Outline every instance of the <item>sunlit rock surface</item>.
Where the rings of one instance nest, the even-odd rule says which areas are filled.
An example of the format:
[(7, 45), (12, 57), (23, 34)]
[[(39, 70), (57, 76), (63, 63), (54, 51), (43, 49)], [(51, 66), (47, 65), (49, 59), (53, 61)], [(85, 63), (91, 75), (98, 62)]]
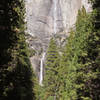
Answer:
[[(54, 25), (55, 19), (54, 21), (54, 16), (56, 16), (56, 28), (57, 32), (56, 33), (58, 34), (62, 32), (63, 34), (65, 31), (67, 35), (67, 33), (72, 26), (73, 28), (74, 23), (75, 23), (78, 10), (82, 7), (83, 4), (88, 12), (89, 10), (90, 12), (91, 8), (90, 4), (88, 4), (87, 0), (26, 0), (26, 14), (28, 33), (32, 35), (34, 37), (38, 38), (36, 42), (36, 39), (35, 42), (39, 44), (39, 43), (43, 45), (42, 46), (46, 47), (50, 38), (55, 33), (54, 30)], [(55, 7), (53, 6), (55, 6), (54, 2), (57, 1), (56, 8), (57, 9), (55, 13)], [(34, 48), (34, 43), (33, 46)], [(39, 42), (38, 40), (39, 38)]]
[[(38, 56), (38, 58), (34, 57), (31, 58), (31, 62), (33, 63), (34, 67), (37, 67), (37, 65), (39, 65), (38, 59), (39, 58), (41, 58), (42, 53), (44, 50), (44, 53), (47, 49), (50, 38), (54, 36), (56, 32), (56, 35), (61, 38), (59, 38), (57, 39), (58, 43), (62, 45), (63, 42), (66, 37), (67, 35), (68, 37), (68, 32), (71, 27), (74, 27), (74, 25), (76, 21), (76, 17), (79, 9), (84, 5), (88, 13), (89, 12), (91, 11), (91, 6), (92, 5), (88, 4), (87, 0), (24, 0), (26, 1), (26, 13), (27, 27), (27, 31), (30, 35), (27, 41), (29, 44), (30, 48), (33, 48), (36, 52), (36, 57)], [(37, 62), (38, 63), (34, 63), (34, 58)], [(56, 1), (56, 5), (55, 2)], [(36, 68), (38, 69), (40, 68)]]

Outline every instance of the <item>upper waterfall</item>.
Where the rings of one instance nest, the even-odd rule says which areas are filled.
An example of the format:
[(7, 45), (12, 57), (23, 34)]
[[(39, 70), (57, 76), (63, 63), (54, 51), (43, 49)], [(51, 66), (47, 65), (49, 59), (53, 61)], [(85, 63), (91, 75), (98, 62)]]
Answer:
[[(48, 47), (49, 41), (52, 36), (56, 34), (57, 34), (57, 36), (61, 38), (57, 39), (58, 43), (61, 44), (63, 43), (60, 43), (64, 41), (64, 40), (69, 34), (68, 32), (70, 28), (72, 28), (76, 21), (77, 14), (79, 9), (84, 5), (87, 11), (89, 11), (90, 7), (88, 4), (87, 0), (25, 0), (26, 5), (26, 10), (27, 32), (31, 35), (28, 35), (27, 42), (29, 43), (29, 47), (36, 52), (35, 56), (31, 57), (31, 61), (33, 68), (34, 66), (35, 71), (37, 74), (38, 77), (40, 74), (39, 67), (40, 69), (40, 63), (39, 59), (41, 58), (41, 66), (43, 62), (43, 61), (40, 55), (41, 52), (46, 50)], [(42, 77), (41, 79), (43, 79)], [(87, 7), (89, 8), (86, 8)]]
[(61, 8), (60, 1), (58, 0), (53, 0), (53, 1), (50, 13), (52, 14), (50, 14), (53, 20), (53, 26), (52, 24), (53, 28), (53, 33), (55, 34), (59, 32), (63, 31), (63, 20)]
[(56, 34), (57, 30), (56, 31), (57, 26), (57, 22), (56, 24), (57, 18), (57, 4), (58, 0), (53, 0), (54, 4), (54, 34)]

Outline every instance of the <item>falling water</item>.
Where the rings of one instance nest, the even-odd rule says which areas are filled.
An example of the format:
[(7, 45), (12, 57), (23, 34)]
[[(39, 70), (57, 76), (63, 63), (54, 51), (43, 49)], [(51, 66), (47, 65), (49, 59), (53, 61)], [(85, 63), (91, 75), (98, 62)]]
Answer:
[(43, 68), (45, 56), (45, 53), (43, 53), (40, 64), (40, 74), (39, 79), (39, 83), (42, 87), (43, 83), (42, 85), (43, 79)]
[(54, 34), (56, 34), (57, 30), (57, 22), (56, 24), (57, 18), (57, 1), (59, 0), (53, 0), (54, 4)]

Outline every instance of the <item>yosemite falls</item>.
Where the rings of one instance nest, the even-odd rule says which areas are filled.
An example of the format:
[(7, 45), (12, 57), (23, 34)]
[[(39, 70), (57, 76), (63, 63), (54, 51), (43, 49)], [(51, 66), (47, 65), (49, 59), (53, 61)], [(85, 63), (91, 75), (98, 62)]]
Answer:
[[(75, 26), (74, 25), (76, 21), (76, 17), (79, 9), (84, 5), (88, 13), (91, 9), (91, 8), (87, 1), (88, 0), (25, 0), (26, 2), (26, 14), (27, 28), (27, 32), (29, 35), (27, 39), (27, 41), (29, 45), (29, 47), (35, 51), (35, 55), (30, 58), (32, 65), (33, 68), (37, 76), (38, 76), (39, 82), (42, 86), (43, 76), (43, 65), (46, 53), (48, 47), (49, 41), (54, 35), (56, 35), (61, 38), (59, 38), (55, 39), (57, 40), (59, 45), (65, 45), (61, 43), (67, 38), (70, 27), (71, 28)], [(42, 58), (41, 56), (42, 54)]]
[[(59, 0), (53, 0), (53, 2), (51, 12), (52, 12), (51, 15), (53, 15), (53, 33), (51, 34), (56, 34), (58, 32), (57, 29), (58, 28), (59, 30), (60, 28), (59, 29), (57, 23), (57, 21), (61, 21), (60, 17), (61, 17), (60, 7), (59, 4)], [(39, 83), (42, 87), (43, 83), (42, 85), (43, 79), (44, 73), (43, 75), (44, 69), (44, 62), (46, 53), (44, 53), (43, 52), (42, 57), (40, 61), (40, 72), (39, 79)], [(60, 22), (60, 24), (61, 24), (61, 23)]]

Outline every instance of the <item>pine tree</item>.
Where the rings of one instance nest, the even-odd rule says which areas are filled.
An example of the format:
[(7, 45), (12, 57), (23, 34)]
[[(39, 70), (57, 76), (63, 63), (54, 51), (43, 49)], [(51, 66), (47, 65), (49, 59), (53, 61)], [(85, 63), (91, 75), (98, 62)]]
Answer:
[(12, 99), (19, 100), (26, 100), (28, 99), (33, 100), (34, 98), (33, 88), (34, 84), (33, 85), (32, 77), (34, 77), (33, 73), (32, 75), (32, 70), (31, 65), (29, 59), (29, 55), (25, 39), (25, 21), (24, 23), (25, 13), (24, 0), (2, 0), (4, 1), (0, 1), (0, 9), (1, 7), (0, 14), (0, 100), (9, 100), (7, 99), (14, 100)]
[(8, 84), (6, 80), (6, 74), (8, 74), (8, 71), (6, 70), (7, 66), (7, 63), (10, 59), (11, 61), (10, 56), (10, 55), (7, 51), (8, 47), (9, 49), (10, 42), (9, 44), (10, 38), (9, 40), (8, 35), (10, 30), (9, 23), (10, 25), (9, 20), (10, 19), (6, 18), (8, 10), (9, 9), (4, 9), (7, 8), (8, 1), (2, 0), (4, 1), (0, 1), (0, 99), (2, 100), (4, 93), (5, 86)]
[(57, 99), (59, 97), (58, 94), (59, 87), (59, 83), (58, 78), (59, 80), (59, 74), (58, 76), (59, 72), (59, 64), (60, 58), (57, 47), (55, 40), (52, 38), (50, 41), (50, 43), (48, 49), (46, 59), (45, 72), (44, 83), (44, 87), (43, 85), (45, 96), (44, 94), (44, 99), (42, 100), (50, 100), (48, 99), (53, 100), (54, 100), (55, 97)]
[(96, 18), (100, 18), (100, 17), (97, 17), (98, 13), (97, 9), (96, 11), (95, 9), (91, 14), (87, 14), (84, 7), (80, 10), (77, 18), (76, 26), (76, 30), (72, 31), (71, 30), (70, 36), (67, 42), (66, 48), (62, 58), (62, 62), (61, 66), (65, 69), (67, 70), (63, 72), (67, 73), (66, 74), (62, 76), (66, 77), (65, 86), (66, 89), (62, 92), (66, 95), (64, 95), (65, 98), (63, 99), (72, 100), (99, 100), (100, 96), (99, 95), (100, 91), (99, 87), (100, 85), (98, 84), (100, 79), (99, 78), (98, 76), (100, 75), (99, 64), (99, 59), (98, 61), (100, 52), (99, 48), (100, 38), (98, 33), (100, 32), (98, 28), (98, 24), (96, 23), (98, 19)]
[(80, 9), (77, 19), (76, 25), (76, 29), (74, 32), (73, 29), (70, 33), (70, 36), (67, 43), (65, 51), (63, 55), (63, 64), (60, 66), (63, 66), (66, 71), (65, 70), (66, 74), (67, 75), (64, 75), (66, 78), (65, 86), (66, 90), (64, 92), (65, 95), (65, 99), (71, 100), (82, 99), (82, 98), (78, 96), (82, 95), (80, 94), (83, 93), (81, 89), (84, 87), (84, 80), (85, 82), (83, 75), (85, 75), (85, 74), (82, 69), (83, 67), (84, 69), (84, 64), (82, 64), (85, 60), (84, 61), (83, 57), (86, 57), (87, 53), (86, 49), (87, 47), (87, 42), (89, 35), (90, 33), (91, 35), (92, 29), (92, 23), (89, 15), (87, 15), (84, 6), (81, 11)]
[[(100, 78), (98, 77), (100, 74), (100, 70), (99, 63), (97, 59), (99, 59), (100, 52), (99, 48), (100, 48), (99, 44), (100, 42), (100, 37), (99, 32), (100, 34), (100, 27), (99, 29), (100, 23), (100, 14), (100, 10), (98, 10), (98, 6), (96, 5), (100, 4), (100, 2), (97, 0), (93, 3), (93, 11), (90, 16), (86, 19), (88, 24), (89, 22), (90, 24), (86, 26), (85, 22), (84, 25), (87, 27), (88, 27), (88, 31), (86, 30), (87, 28), (85, 28), (86, 32), (84, 33), (90, 33), (86, 36), (88, 36), (86, 41), (85, 46), (82, 51), (84, 55), (80, 55), (79, 59), (78, 57), (80, 64), (81, 62), (84, 67), (79, 70), (78, 69), (78, 74), (79, 78), (78, 76), (79, 79), (77, 80), (78, 82), (84, 84), (83, 89), (79, 89), (78, 94), (81, 93), (80, 95), (84, 97), (81, 97), (85, 99), (87, 97), (91, 99), (89, 100), (96, 100), (100, 99), (100, 94), (99, 96), (100, 90), (100, 85), (98, 83), (100, 82)], [(80, 78), (84, 81), (83, 82), (79, 80)], [(79, 29), (76, 31), (79, 32)], [(79, 21), (82, 22), (82, 21), (83, 20)], [(80, 24), (79, 25), (80, 27)]]

